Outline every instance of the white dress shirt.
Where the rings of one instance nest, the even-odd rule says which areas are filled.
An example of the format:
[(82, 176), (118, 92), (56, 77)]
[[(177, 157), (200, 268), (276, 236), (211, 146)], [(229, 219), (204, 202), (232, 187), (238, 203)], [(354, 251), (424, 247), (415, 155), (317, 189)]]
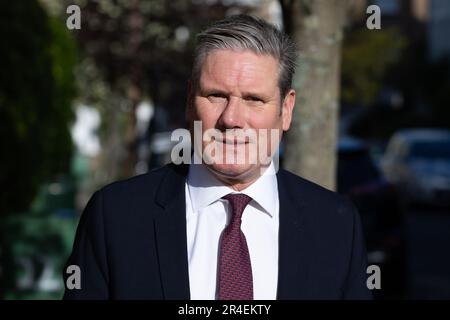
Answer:
[[(237, 192), (222, 183), (202, 164), (191, 164), (185, 186), (186, 202), (187, 235), (189, 274), (189, 278), (191, 299), (196, 300), (202, 299), (213, 300), (217, 298), (217, 290), (218, 260), (221, 234), (230, 220), (231, 210), (226, 200), (220, 198), (226, 195)], [(279, 202), (277, 182), (273, 162), (262, 176), (248, 187), (240, 192), (249, 196), (253, 199), (246, 207), (243, 213), (241, 229), (246, 237), (252, 268), (254, 295), (254, 300), (271, 300), (276, 298), (278, 275), (278, 241), (279, 219)]]

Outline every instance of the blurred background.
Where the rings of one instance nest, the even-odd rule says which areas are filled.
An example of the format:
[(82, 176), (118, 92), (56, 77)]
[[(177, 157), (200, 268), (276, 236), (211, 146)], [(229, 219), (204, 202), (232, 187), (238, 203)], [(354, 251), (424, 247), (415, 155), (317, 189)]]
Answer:
[[(184, 114), (186, 82), (189, 78), (196, 33), (218, 19), (237, 13), (248, 13), (265, 18), (288, 32), (298, 44), (300, 53), (294, 85), (299, 92), (294, 123), (281, 148), (281, 164), (288, 169), (329, 188), (351, 197), (361, 213), (367, 243), (369, 263), (381, 267), (381, 290), (374, 290), (376, 299), (450, 299), (450, 36), (450, 1), (444, 0), (176, 0), (110, 0), (40, 0), (14, 1), (0, 0), (0, 182), (0, 299), (60, 299), (63, 291), (62, 270), (71, 248), (78, 220), (83, 208), (94, 191), (110, 182), (146, 172), (170, 161), (171, 131), (185, 126)], [(80, 7), (80, 29), (72, 28), (75, 11), (65, 11), (72, 3)], [(374, 28), (375, 11), (366, 12), (370, 4), (380, 7), (380, 25)]]

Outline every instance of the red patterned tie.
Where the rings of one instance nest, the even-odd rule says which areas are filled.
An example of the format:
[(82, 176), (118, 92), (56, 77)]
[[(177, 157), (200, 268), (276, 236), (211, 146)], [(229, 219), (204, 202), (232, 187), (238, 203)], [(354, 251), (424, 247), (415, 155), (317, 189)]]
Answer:
[(223, 232), (220, 246), (219, 267), (219, 300), (253, 300), (253, 288), (252, 271), (250, 258), (246, 240), (241, 228), (241, 220), (242, 214), (246, 206), (252, 199), (248, 196), (244, 194), (228, 194), (222, 198), (228, 200), (232, 210), (232, 214), (230, 222)]

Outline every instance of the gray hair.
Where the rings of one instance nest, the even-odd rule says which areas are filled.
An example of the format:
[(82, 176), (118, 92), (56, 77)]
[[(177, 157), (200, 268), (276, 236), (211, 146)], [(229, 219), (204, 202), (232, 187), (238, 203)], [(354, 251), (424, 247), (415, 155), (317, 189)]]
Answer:
[(281, 101), (292, 87), (292, 79), (295, 71), (296, 51), (295, 45), (287, 35), (265, 20), (248, 15), (235, 15), (228, 18), (218, 21), (202, 32), (198, 34), (191, 79), (195, 85), (198, 85), (202, 65), (207, 56), (211, 51), (219, 49), (244, 50), (249, 50), (257, 54), (273, 56), (279, 62), (279, 77), (278, 82), (280, 90)]

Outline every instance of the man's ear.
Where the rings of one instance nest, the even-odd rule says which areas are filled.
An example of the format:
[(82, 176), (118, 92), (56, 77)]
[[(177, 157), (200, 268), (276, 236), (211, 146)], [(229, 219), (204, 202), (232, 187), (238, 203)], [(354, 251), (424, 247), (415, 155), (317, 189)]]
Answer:
[(282, 127), (283, 131), (287, 131), (290, 127), (290, 123), (291, 125), (293, 111), (295, 104), (296, 93), (294, 89), (291, 89), (284, 98), (282, 108)]

